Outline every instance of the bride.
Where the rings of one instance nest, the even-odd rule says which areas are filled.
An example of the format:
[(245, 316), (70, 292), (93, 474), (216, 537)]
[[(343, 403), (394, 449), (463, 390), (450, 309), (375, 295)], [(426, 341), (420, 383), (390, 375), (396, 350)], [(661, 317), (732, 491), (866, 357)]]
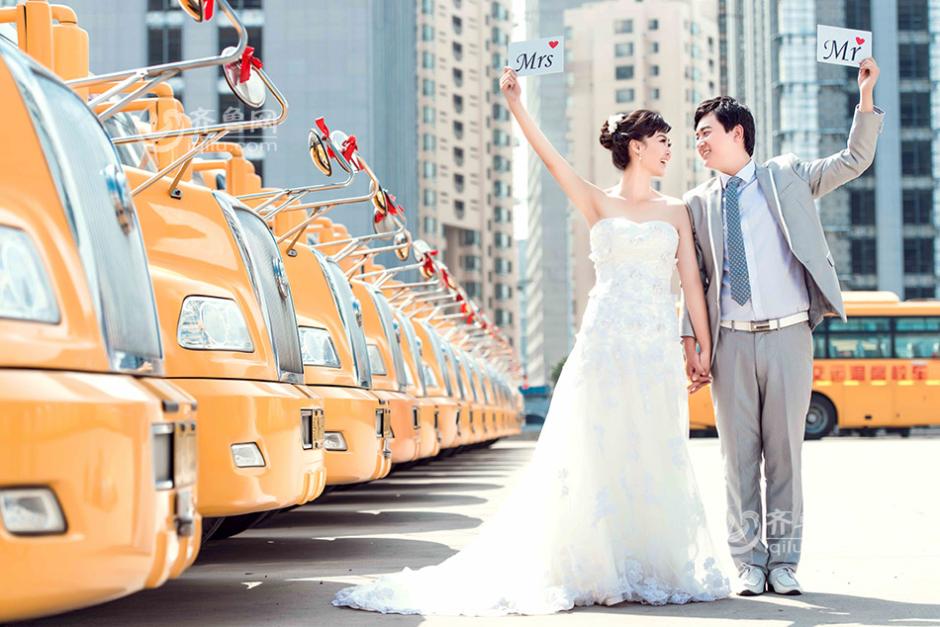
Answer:
[(624, 171), (619, 184), (604, 191), (579, 176), (542, 134), (522, 104), (517, 76), (507, 67), (499, 81), (509, 107), (529, 142), (574, 205), (588, 222), (596, 278), (574, 347), (560, 375), (532, 461), (498, 514), (483, 525), (477, 538), (463, 550), (438, 565), (379, 577), (372, 582), (339, 590), (332, 604), (387, 613), (459, 615), (547, 614), (591, 604), (612, 605), (627, 601), (658, 605), (726, 598), (730, 588), (715, 559), (687, 447), (688, 421), (687, 392), (676, 310), (670, 284), (676, 264), (694, 329), (702, 345), (700, 364), (692, 364), (695, 380), (707, 380), (710, 348), (705, 299), (697, 267), (689, 218), (682, 202), (651, 189), (651, 177), (662, 176), (670, 158), (669, 125), (656, 112), (640, 110), (610, 117), (601, 128), (600, 143), (612, 153), (614, 167)]

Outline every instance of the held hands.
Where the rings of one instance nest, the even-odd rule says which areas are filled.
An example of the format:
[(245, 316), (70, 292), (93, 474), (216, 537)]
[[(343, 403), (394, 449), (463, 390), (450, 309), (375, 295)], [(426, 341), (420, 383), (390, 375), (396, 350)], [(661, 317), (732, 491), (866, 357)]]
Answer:
[(691, 395), (712, 382), (712, 378), (710, 368), (711, 361), (710, 348), (705, 346), (701, 347), (701, 351), (696, 351), (697, 343), (694, 337), (683, 337), (682, 341), (685, 355), (686, 367), (686, 373), (691, 383), (688, 388), (688, 391)]
[(518, 81), (518, 77), (515, 71), (511, 67), (506, 66), (500, 79), (500, 88), (507, 101), (512, 102), (518, 101), (521, 96), (521, 88)]
[(879, 77), (880, 70), (874, 58), (869, 57), (861, 62), (858, 73), (857, 81), (859, 86), (860, 92), (871, 94)]

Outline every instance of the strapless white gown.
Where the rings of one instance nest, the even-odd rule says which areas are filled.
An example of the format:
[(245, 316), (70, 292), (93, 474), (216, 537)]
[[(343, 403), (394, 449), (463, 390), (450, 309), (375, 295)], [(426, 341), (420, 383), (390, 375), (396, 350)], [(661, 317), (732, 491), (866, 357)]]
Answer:
[(679, 235), (670, 223), (659, 221), (637, 223), (624, 218), (608, 218), (595, 223), (589, 237), (597, 276), (574, 348), (561, 373), (533, 458), (503, 506), (465, 549), (438, 565), (381, 576), (372, 582), (339, 590), (332, 604), (387, 613), (490, 616), (509, 614), (546, 614), (590, 604), (611, 605), (627, 601), (656, 605), (715, 600), (729, 595), (729, 585), (715, 558), (687, 446), (688, 401), (675, 304), (670, 288)]

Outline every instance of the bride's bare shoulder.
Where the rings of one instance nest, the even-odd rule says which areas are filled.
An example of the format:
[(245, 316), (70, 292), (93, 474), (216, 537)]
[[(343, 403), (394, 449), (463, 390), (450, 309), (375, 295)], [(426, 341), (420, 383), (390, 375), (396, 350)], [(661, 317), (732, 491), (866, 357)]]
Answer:
[(669, 216), (669, 220), (681, 233), (685, 226), (688, 222), (688, 218), (686, 206), (682, 199), (665, 195), (661, 195), (661, 199), (664, 207), (664, 212)]
[(666, 195), (661, 195), (661, 198), (665, 205), (671, 209), (678, 207), (684, 207), (685, 204), (682, 199)]

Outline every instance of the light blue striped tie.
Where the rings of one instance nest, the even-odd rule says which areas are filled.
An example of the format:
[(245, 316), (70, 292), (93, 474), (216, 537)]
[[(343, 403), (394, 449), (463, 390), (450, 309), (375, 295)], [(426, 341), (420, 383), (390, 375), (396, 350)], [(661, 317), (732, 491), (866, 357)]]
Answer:
[(728, 243), (728, 253), (729, 259), (731, 292), (733, 300), (739, 304), (745, 304), (751, 298), (749, 275), (744, 242), (741, 227), (739, 204), (739, 187), (743, 182), (741, 178), (731, 176), (725, 188), (725, 214)]

